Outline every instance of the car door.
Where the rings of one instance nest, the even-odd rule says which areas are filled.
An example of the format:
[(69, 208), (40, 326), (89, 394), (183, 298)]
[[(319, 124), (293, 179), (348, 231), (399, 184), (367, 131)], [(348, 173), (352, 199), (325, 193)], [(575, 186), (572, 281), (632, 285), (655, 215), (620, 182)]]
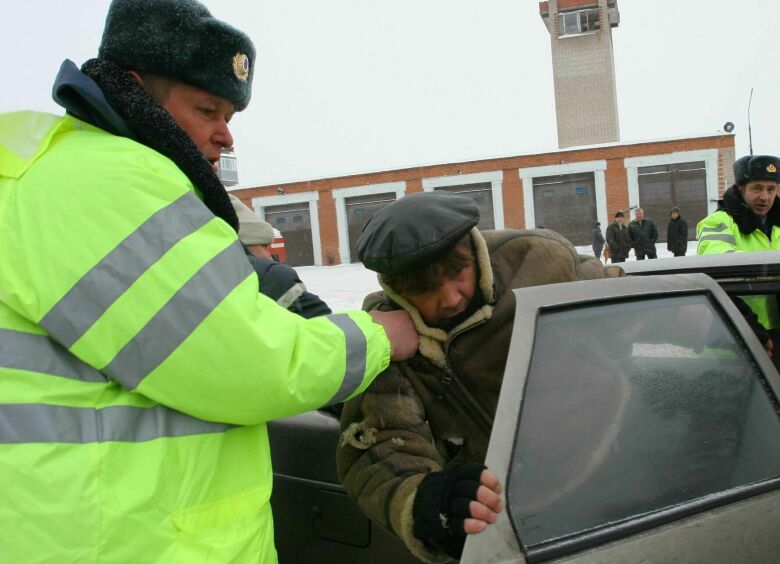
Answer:
[(269, 422), (268, 426), (274, 473), (274, 482), (271, 503), (274, 519), (275, 542), (279, 564), (420, 564), (398, 537), (378, 526), (365, 517), (356, 502), (339, 483), (335, 458), (336, 450), (340, 437), (339, 421), (335, 415), (326, 411), (313, 411), (299, 415)]
[(723, 290), (705, 274), (688, 274), (589, 281), (515, 290), (517, 308), (509, 356), (486, 462), (504, 484), (506, 507), (497, 524), (468, 539), (462, 561), (472, 563), (501, 562), (776, 562), (780, 551), (780, 427), (778, 404), (779, 376), (762, 347)]

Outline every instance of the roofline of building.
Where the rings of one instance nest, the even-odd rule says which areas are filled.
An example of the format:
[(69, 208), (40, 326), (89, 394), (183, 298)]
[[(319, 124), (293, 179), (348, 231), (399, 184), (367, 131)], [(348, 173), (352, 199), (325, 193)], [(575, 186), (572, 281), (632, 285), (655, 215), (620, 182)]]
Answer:
[(561, 153), (602, 149), (614, 147), (667, 143), (678, 141), (686, 141), (718, 137), (728, 137), (735, 138), (735, 133), (713, 132), (692, 136), (626, 141), (587, 145), (545, 150), (538, 152), (519, 153), (444, 162), (433, 162), (402, 166), (394, 168), (369, 170), (331, 175), (321, 177), (279, 181), (261, 185), (244, 185), (240, 183), (229, 187), (229, 191), (238, 190), (257, 189), (296, 184), (348, 178), (353, 177), (404, 171), (439, 166), (461, 165), (517, 158), (548, 155)]

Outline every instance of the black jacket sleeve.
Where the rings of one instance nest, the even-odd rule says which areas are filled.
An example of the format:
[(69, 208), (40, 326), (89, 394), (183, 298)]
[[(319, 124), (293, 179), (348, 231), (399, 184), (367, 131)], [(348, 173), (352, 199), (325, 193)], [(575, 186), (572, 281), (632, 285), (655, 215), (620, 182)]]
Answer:
[(291, 311), (306, 318), (310, 318), (330, 314), (332, 310), (316, 295), (307, 291), (303, 283), (294, 269), (286, 264), (279, 263), (271, 259), (263, 259), (250, 255), (246, 256), (257, 273), (260, 287), (260, 292), (267, 296)]
[(736, 296), (731, 296), (732, 301), (733, 301), (758, 338), (762, 345), (766, 344), (770, 337), (766, 329), (760, 322), (754, 311), (740, 298)]

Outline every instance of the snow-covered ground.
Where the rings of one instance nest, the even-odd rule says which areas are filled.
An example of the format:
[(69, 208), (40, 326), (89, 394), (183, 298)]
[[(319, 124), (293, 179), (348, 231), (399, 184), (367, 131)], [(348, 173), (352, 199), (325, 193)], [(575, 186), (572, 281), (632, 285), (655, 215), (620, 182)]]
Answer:
[[(359, 263), (333, 266), (321, 267), (297, 267), (296, 269), (308, 290), (318, 295), (335, 311), (347, 309), (360, 309), (364, 296), (380, 289), (375, 273), (366, 269)], [(663, 258), (673, 256), (666, 249), (665, 242), (657, 245), (658, 257)], [(577, 251), (583, 254), (593, 254), (590, 246), (578, 246)], [(689, 241), (688, 255), (696, 254), (696, 241)], [(635, 260), (633, 250), (628, 260)]]

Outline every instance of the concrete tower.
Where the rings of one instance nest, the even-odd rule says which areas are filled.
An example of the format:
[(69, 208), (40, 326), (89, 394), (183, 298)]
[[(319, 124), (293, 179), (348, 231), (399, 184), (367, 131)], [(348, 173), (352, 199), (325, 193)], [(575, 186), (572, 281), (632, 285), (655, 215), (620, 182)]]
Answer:
[(539, 4), (540, 14), (551, 36), (551, 45), (559, 148), (620, 141), (612, 38), (611, 29), (619, 25), (619, 14), (616, 0), (549, 0)]

